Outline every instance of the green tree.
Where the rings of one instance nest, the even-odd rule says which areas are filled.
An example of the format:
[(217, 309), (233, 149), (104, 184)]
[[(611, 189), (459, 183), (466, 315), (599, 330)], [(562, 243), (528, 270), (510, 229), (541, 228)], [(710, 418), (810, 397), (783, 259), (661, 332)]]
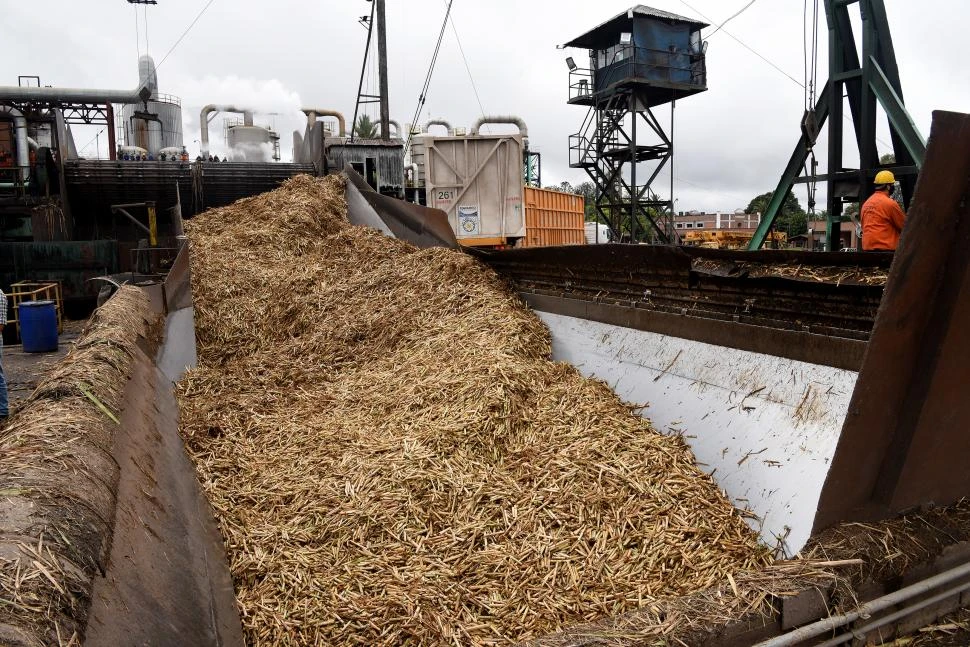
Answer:
[(378, 124), (372, 121), (368, 115), (362, 113), (359, 117), (354, 127), (354, 134), (356, 137), (365, 139), (370, 138), (377, 138)]
[[(774, 224), (774, 230), (785, 233), (790, 237), (807, 233), (807, 214), (798, 202), (793, 192), (789, 190), (776, 218)], [(772, 191), (757, 196), (750, 201), (744, 212), (750, 214), (755, 213), (765, 214), (772, 197)]]
[(596, 211), (595, 207), (596, 189), (594, 184), (588, 180), (573, 187), (574, 191), (578, 194), (582, 195), (584, 199), (585, 211), (585, 219), (588, 221), (594, 220)]
[(896, 159), (894, 153), (887, 153), (882, 155), (879, 160), (880, 164), (885, 165), (891, 165), (896, 163)]

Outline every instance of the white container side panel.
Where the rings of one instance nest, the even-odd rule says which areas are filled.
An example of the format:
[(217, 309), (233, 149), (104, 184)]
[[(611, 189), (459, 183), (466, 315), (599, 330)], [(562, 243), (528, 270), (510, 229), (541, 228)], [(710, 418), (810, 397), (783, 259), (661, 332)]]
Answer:
[(747, 521), (767, 545), (781, 548), (789, 557), (802, 548), (810, 535), (820, 494), (830, 465), (858, 375), (854, 372), (539, 311), (552, 334), (554, 358), (574, 365), (582, 374), (605, 380), (623, 400), (647, 407), (643, 411), (659, 432), (683, 434), (702, 468), (712, 475), (736, 506), (750, 510), (758, 518)]
[(428, 205), (446, 212), (459, 240), (517, 238), (525, 236), (525, 222), (523, 205), (522, 146), (521, 137), (516, 135), (463, 137), (425, 138), (423, 152)]

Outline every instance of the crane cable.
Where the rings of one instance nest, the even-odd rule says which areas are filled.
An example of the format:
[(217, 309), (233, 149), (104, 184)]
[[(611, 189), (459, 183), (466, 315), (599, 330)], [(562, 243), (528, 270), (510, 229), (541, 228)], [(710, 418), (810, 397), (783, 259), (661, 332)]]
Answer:
[(207, 2), (166, 53), (156, 65), (156, 71), (163, 65), (168, 58), (193, 28), (203, 15), (216, 0), (209, 0)]
[(418, 99), (418, 103), (413, 117), (411, 122), (412, 126), (408, 134), (408, 138), (405, 145), (404, 151), (405, 157), (409, 150), (413, 136), (414, 124), (416, 124), (426, 100), (429, 87), (434, 68), (438, 57), (445, 32), (449, 19), (454, 0), (449, 0), (445, 15), (434, 52), (431, 60), (423, 87)]
[[(809, 20), (808, 15), (808, 0), (804, 0), (803, 5), (803, 70), (804, 76), (805, 118), (815, 114), (815, 105), (817, 81), (818, 41), (818, 17), (819, 11), (818, 0), (814, 0), (811, 24), (812, 39), (811, 54), (809, 54), (808, 39)], [(807, 176), (814, 177), (817, 172), (817, 162), (814, 152), (814, 141), (809, 143), (807, 159), (803, 166)], [(815, 212), (817, 189), (817, 180), (806, 183), (808, 211), (809, 217), (814, 216)]]

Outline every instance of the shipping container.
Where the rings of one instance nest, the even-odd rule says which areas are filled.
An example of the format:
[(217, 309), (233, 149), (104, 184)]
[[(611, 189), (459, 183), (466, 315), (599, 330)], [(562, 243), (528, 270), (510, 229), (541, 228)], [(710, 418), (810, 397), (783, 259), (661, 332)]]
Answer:
[(585, 222), (585, 236), (587, 244), (605, 244), (610, 243), (612, 237), (609, 228), (606, 224), (593, 222)]
[(438, 137), (427, 135), (421, 136), (423, 157), (422, 162), (428, 206), (445, 211), (460, 243), (467, 246), (493, 246), (513, 245), (526, 235), (525, 217), (523, 211), (523, 142), (521, 134), (508, 135), (475, 135)]
[(584, 199), (581, 195), (531, 187), (524, 187), (526, 226), (526, 237), (520, 241), (520, 246), (529, 247), (552, 246), (582, 244), (586, 242), (584, 224)]

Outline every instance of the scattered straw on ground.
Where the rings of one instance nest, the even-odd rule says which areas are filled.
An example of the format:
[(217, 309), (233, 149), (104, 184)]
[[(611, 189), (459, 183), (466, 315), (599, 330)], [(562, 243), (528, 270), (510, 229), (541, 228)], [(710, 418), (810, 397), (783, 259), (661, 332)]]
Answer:
[[(837, 525), (815, 536), (804, 549), (799, 559), (773, 563), (764, 568), (734, 573), (729, 582), (691, 595), (661, 597), (628, 614), (570, 628), (533, 642), (534, 647), (630, 647), (644, 645), (716, 645), (720, 642), (718, 633), (733, 624), (761, 625), (780, 611), (780, 600), (810, 587), (825, 591), (830, 600), (829, 612), (835, 614), (851, 611), (868, 598), (859, 598), (858, 591), (882, 590), (884, 586), (896, 587), (913, 568), (925, 568), (942, 555), (947, 547), (970, 541), (970, 501), (964, 500), (950, 506), (915, 511), (898, 518), (869, 523), (848, 522)], [(921, 647), (925, 645), (966, 646), (970, 635), (970, 612), (953, 613), (889, 645)]]
[(137, 336), (146, 332), (148, 301), (141, 289), (125, 286), (93, 315), (85, 330), (68, 355), (56, 365), (0, 432), (0, 645), (81, 645), (88, 612), (93, 578), (103, 572), (112, 535), (119, 469), (111, 454), (115, 425), (105, 411), (118, 412)]
[[(764, 278), (768, 277), (785, 278), (807, 282), (877, 286), (884, 286), (888, 279), (888, 269), (880, 267), (844, 264), (839, 266), (792, 263), (761, 263), (718, 259), (694, 258), (692, 262), (692, 270), (730, 276), (743, 275), (753, 278)], [(847, 255), (846, 260), (853, 260)]]
[(630, 611), (655, 596), (684, 594), (728, 582), (730, 573), (762, 567), (769, 559), (737, 512), (696, 464), (683, 439), (658, 434), (600, 382), (583, 378), (569, 365), (551, 362), (548, 330), (490, 270), (462, 253), (441, 249), (422, 250), (347, 223), (341, 179), (298, 177), (273, 192), (203, 214), (188, 223), (200, 366), (179, 385), (183, 434), (223, 531), (248, 642), (252, 645), (356, 645), (503, 644), (536, 637), (566, 625)]
[(898, 518), (869, 523), (847, 522), (826, 530), (811, 539), (801, 553), (810, 559), (840, 560), (852, 557), (862, 558), (865, 564), (851, 574), (851, 583), (857, 586), (870, 581), (892, 580), (903, 576), (911, 567), (929, 562), (940, 556), (946, 547), (970, 541), (970, 500), (965, 499), (950, 506), (914, 511)]

